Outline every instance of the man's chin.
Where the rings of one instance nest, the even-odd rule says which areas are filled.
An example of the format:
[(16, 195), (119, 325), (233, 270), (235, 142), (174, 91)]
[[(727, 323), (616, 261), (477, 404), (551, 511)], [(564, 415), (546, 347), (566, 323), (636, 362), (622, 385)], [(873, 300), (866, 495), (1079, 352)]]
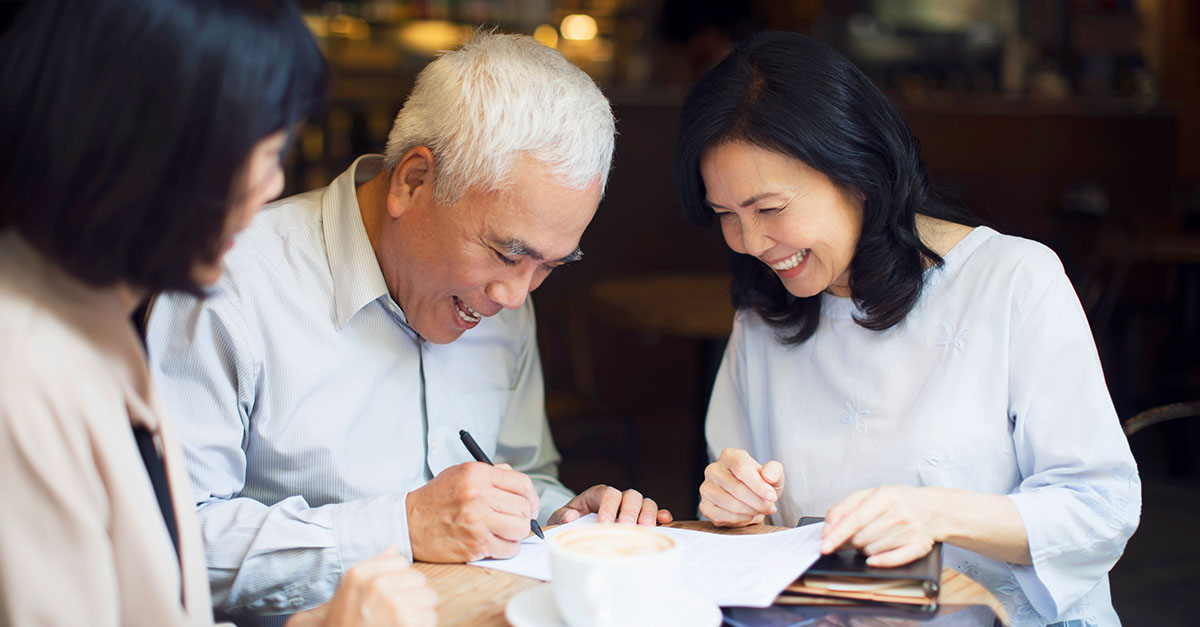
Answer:
[(463, 329), (449, 328), (443, 327), (438, 329), (436, 333), (424, 334), (420, 329), (414, 328), (418, 335), (425, 341), (432, 344), (448, 344), (460, 338), (467, 331)]

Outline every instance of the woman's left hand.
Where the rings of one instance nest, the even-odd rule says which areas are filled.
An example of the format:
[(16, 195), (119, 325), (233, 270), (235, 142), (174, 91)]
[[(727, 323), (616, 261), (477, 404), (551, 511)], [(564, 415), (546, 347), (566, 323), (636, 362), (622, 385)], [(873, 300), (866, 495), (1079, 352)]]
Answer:
[(899, 485), (891, 485), (856, 492), (828, 510), (822, 536), (821, 553), (829, 554), (845, 546), (857, 549), (868, 556), (867, 565), (877, 567), (893, 567), (909, 563), (929, 553), (938, 538), (935, 532), (933, 519), (936, 509), (936, 494), (924, 488)]

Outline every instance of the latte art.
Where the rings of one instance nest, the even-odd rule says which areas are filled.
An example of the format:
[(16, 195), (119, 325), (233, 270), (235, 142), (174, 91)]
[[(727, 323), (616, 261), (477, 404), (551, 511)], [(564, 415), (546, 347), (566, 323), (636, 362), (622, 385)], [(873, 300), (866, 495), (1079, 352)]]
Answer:
[(555, 541), (560, 548), (575, 553), (596, 556), (635, 556), (661, 552), (674, 547), (674, 541), (669, 537), (644, 528), (627, 525), (604, 525), (570, 531), (557, 537)]

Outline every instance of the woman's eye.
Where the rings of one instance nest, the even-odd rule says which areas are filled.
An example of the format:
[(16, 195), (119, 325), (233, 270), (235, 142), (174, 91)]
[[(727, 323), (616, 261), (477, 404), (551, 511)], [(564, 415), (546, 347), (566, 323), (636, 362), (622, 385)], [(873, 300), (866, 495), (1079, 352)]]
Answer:
[(764, 208), (759, 210), (759, 213), (768, 215), (772, 215), (780, 211), (781, 211), (782, 207), (777, 207), (775, 208)]

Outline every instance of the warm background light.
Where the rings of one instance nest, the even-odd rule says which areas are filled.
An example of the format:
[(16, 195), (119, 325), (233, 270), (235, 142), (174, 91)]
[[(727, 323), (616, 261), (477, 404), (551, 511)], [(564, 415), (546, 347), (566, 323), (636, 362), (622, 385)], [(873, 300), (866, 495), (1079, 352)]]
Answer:
[(581, 14), (572, 14), (565, 17), (562, 21), (560, 28), (563, 38), (571, 40), (590, 40), (595, 38), (598, 29), (596, 21), (592, 16)]
[(543, 24), (536, 27), (533, 33), (533, 37), (547, 46), (552, 48), (557, 47), (558, 41), (558, 33), (556, 28), (548, 24)]
[(397, 37), (403, 45), (414, 51), (429, 56), (434, 56), (441, 52), (457, 48), (463, 43), (471, 30), (470, 26), (461, 25), (442, 20), (417, 20), (401, 26), (397, 32)]

